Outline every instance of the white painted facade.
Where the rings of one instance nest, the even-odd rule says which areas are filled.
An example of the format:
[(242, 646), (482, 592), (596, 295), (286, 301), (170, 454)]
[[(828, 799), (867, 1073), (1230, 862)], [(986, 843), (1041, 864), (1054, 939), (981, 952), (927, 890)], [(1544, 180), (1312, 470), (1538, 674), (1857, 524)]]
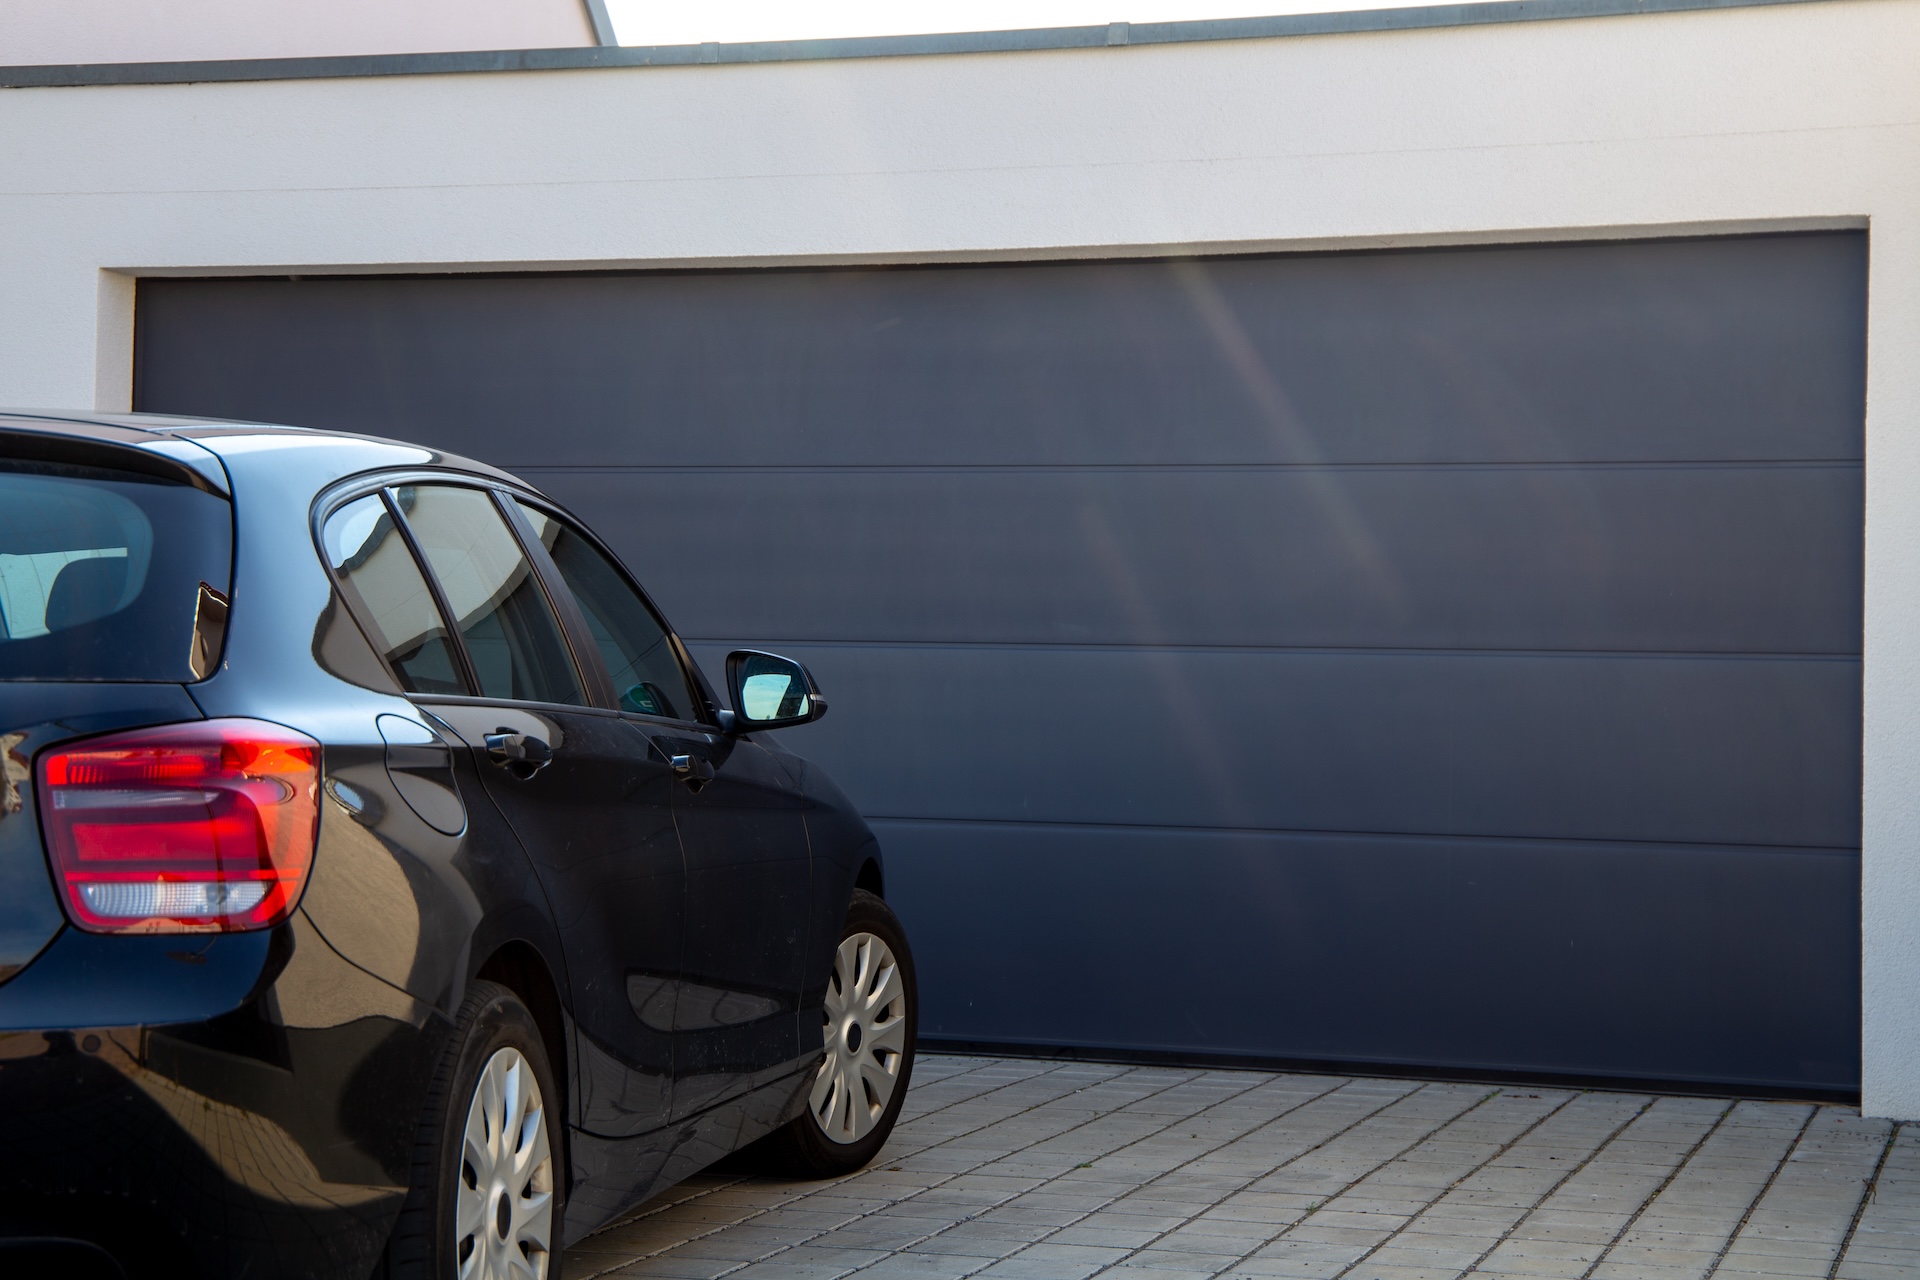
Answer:
[(570, 47), (598, 43), (584, 0), (6, 0), (0, 7), (0, 65), (84, 64), (154, 61), (181, 61)]
[(1690, 234), (1775, 228), (1868, 227), (1870, 238), (1864, 733), (1864, 1106), (1871, 1115), (1920, 1117), (1920, 0), (1824, 0), (1766, 7), (1319, 36), (1058, 51), (700, 66), (0, 91), (0, 404), (126, 408), (130, 402), (133, 282), (139, 275), (986, 259)]

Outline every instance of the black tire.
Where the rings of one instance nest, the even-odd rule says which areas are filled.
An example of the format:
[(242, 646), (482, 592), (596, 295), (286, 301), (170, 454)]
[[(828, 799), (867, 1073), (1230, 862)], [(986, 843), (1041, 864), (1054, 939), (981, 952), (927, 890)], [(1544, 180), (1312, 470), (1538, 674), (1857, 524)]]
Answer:
[[(831, 1178), (851, 1173), (870, 1163), (883, 1147), (895, 1125), (909, 1087), (916, 1046), (918, 998), (914, 964), (904, 931), (885, 901), (868, 891), (855, 889), (840, 941), (865, 933), (882, 940), (892, 955), (904, 992), (904, 1035), (893, 1090), (870, 1130), (854, 1141), (837, 1141), (829, 1136), (811, 1107), (765, 1140), (756, 1155), (777, 1170), (802, 1178)], [(823, 1029), (828, 1036), (835, 1032), (830, 1018)], [(826, 1071), (834, 1061), (831, 1053), (821, 1069)], [(839, 990), (836, 977), (829, 993)]]
[(567, 1181), (562, 1119), (556, 1109), (560, 1099), (538, 1025), (529, 1010), (509, 988), (487, 981), (474, 981), (456, 1016), (453, 1036), (430, 1088), (415, 1146), (411, 1187), (373, 1280), (451, 1280), (458, 1272), (460, 1243), (454, 1239), (457, 1185), (463, 1167), (462, 1144), (467, 1118), (482, 1071), (500, 1049), (515, 1049), (532, 1069), (546, 1116), (547, 1139), (553, 1163), (551, 1251), (547, 1257), (546, 1280), (560, 1280), (562, 1256), (560, 1244)]

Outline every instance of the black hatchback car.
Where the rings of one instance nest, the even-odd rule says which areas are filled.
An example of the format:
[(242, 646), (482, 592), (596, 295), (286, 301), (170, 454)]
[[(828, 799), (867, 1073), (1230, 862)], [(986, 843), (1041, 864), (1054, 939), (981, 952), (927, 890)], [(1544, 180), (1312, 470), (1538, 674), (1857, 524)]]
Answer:
[(748, 1144), (801, 1175), (847, 1172), (873, 1157), (899, 1114), (914, 1059), (916, 988), (906, 939), (883, 899), (881, 854), (867, 826), (829, 779), (762, 732), (817, 719), (827, 707), (807, 670), (783, 657), (741, 650), (726, 660), (727, 708), (618, 559), (571, 515), (507, 473), (425, 448), (345, 434), (248, 424), (0, 413), (0, 1222), (0, 1272), (258, 1277), (554, 1277), (564, 1248), (650, 1194)]

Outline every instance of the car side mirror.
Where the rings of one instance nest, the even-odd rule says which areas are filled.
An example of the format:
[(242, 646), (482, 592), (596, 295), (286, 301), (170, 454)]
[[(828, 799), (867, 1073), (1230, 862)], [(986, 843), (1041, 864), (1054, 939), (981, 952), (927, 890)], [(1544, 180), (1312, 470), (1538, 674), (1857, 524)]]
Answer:
[(743, 732), (786, 727), (813, 722), (825, 714), (828, 707), (809, 671), (799, 662), (768, 653), (742, 650), (729, 654), (726, 663), (727, 682), (733, 706), (734, 731)]

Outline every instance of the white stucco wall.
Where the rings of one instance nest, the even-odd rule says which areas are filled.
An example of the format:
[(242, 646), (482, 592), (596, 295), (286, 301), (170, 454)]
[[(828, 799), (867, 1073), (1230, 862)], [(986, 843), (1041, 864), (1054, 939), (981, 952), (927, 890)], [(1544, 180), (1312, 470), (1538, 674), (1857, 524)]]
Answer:
[(1865, 1109), (1920, 1119), (1920, 93), (1920, 0), (1830, 0), (1776, 7), (1268, 40), (1028, 53), (619, 70), (0, 91), (0, 404), (127, 407), (133, 276), (179, 273), (912, 260), (1513, 240), (1824, 226), (1871, 228), (1864, 743)]
[(583, 0), (5, 0), (0, 5), (0, 65), (19, 65), (260, 58), (570, 47), (597, 43)]

